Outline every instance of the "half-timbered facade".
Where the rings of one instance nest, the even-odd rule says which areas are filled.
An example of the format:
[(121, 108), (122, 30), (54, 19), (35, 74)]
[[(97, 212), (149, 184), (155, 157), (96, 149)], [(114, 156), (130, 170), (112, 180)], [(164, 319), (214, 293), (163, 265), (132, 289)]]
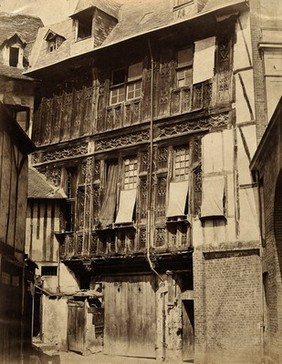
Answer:
[(66, 196), (65, 208), (55, 235), (60, 243), (60, 258), (76, 276), (81, 289), (88, 289), (101, 300), (99, 307), (84, 298), (70, 300), (68, 338), (70, 348), (84, 353), (89, 338), (75, 320), (86, 325), (89, 312), (93, 315), (91, 345), (101, 345), (103, 335), (103, 353), (138, 357), (171, 358), (203, 364), (208, 356), (210, 361), (255, 363), (260, 355), (261, 339), (261, 311), (260, 237), (256, 211), (256, 188), (249, 170), (249, 163), (256, 146), (257, 128), (254, 82), (254, 66), (258, 64), (253, 52), (257, 24), (252, 12), (258, 1), (231, 1), (146, 1), (118, 5), (110, 1), (79, 2), (75, 12), (67, 22), (41, 29), (33, 50), (33, 63), (28, 75), (42, 80), (41, 94), (36, 103), (33, 139), (39, 149), (32, 156), (32, 165), (50, 181), (64, 189)]
[(0, 361), (5, 364), (18, 363), (23, 357), (23, 350), (26, 344), (30, 343), (30, 336), (29, 332), (31, 324), (31, 314), (29, 307), (25, 307), (25, 303), (29, 303), (29, 297), (28, 288), (33, 278), (32, 274), (27, 274), (29, 270), (25, 259), (24, 250), (26, 215), (27, 173), (27, 155), (33, 151), (35, 147), (27, 136), (16, 122), (9, 114), (6, 108), (0, 103), (0, 171), (1, 175), (0, 192), (0, 201), (1, 205), (0, 212), (0, 271), (1, 275), (0, 286), (1, 291), (0, 310), (0, 326), (1, 332)]

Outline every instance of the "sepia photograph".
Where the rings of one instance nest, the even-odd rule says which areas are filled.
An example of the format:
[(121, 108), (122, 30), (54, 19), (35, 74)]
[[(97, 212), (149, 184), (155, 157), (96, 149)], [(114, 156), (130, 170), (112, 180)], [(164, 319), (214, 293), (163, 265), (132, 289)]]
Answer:
[(0, 364), (282, 364), (282, 0), (0, 0)]

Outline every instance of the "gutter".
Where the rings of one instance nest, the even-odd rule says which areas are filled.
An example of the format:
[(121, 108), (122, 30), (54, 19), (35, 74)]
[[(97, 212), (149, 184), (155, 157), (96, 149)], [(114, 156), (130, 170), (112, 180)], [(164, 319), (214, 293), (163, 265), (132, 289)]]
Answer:
[[(218, 11), (231, 10), (235, 7), (242, 4), (245, 8), (249, 8), (248, 4), (248, 0), (242, 0), (235, 3), (227, 5), (223, 7), (218, 7), (213, 9), (206, 12), (201, 12), (187, 19), (182, 20), (175, 22), (170, 23), (160, 27), (141, 32), (137, 34), (120, 39), (108, 44), (105, 44), (98, 47), (85, 52), (67, 57), (57, 62), (30, 70), (23, 73), (25, 75), (31, 75), (34, 73), (65, 62), (72, 59), (77, 59), (83, 56), (92, 54), (104, 49), (107, 49), (111, 47), (116, 45), (121, 44), (127, 41), (139, 38), (143, 36), (148, 36), (159, 31), (169, 29), (175, 26), (191, 22), (212, 14)], [(32, 75), (28, 77), (33, 77)]]

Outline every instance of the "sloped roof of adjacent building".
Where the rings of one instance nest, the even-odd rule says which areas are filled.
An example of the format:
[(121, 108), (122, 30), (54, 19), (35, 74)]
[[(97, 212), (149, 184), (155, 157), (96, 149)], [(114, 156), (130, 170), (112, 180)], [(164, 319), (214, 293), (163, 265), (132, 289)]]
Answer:
[[(47, 65), (54, 63), (59, 60), (65, 59), (71, 55), (72, 27), (72, 19), (68, 19), (62, 22), (51, 25), (47, 27), (43, 27), (39, 29), (37, 38), (36, 39), (29, 58), (31, 66), (39, 64), (41, 67)], [(45, 37), (49, 31), (51, 31), (65, 38), (61, 45), (57, 48), (55, 52), (47, 52), (47, 49)]]
[(43, 24), (40, 18), (28, 15), (15, 14), (11, 14), (3, 12), (0, 12), (0, 47), (3, 42), (7, 39), (12, 37), (17, 32), (18, 36), (26, 42), (29, 43), (34, 41), (36, 37), (38, 29), (43, 26)]
[[(133, 38), (193, 19), (212, 12), (232, 6), (243, 4), (247, 4), (247, 0), (208, 0), (202, 11), (196, 14), (188, 15), (178, 19), (174, 16), (172, 0), (137, 0), (133, 2), (124, 0), (124, 3), (118, 8), (118, 22), (101, 46), (94, 48), (82, 48), (80, 55), (86, 53), (98, 50), (105, 47)], [(58, 63), (66, 59), (79, 56), (77, 54), (71, 55), (71, 44), (74, 42), (72, 30), (72, 21), (70, 18), (68, 21), (54, 25), (52, 29), (66, 38), (66, 41), (54, 52), (47, 52), (44, 43), (44, 37), (49, 28), (41, 28), (34, 46), (31, 67), (27, 73)], [(109, 9), (109, 5), (112, 4), (112, 0), (81, 0), (78, 4), (75, 14), (86, 9), (88, 7), (97, 6), (98, 8), (101, 4)], [(61, 27), (65, 29), (65, 33), (62, 33)]]
[(112, 0), (79, 0), (73, 15), (70, 16), (72, 16), (91, 7), (96, 7), (115, 18), (118, 19), (119, 14), (119, 10), (121, 6), (121, 4), (119, 4)]
[(35, 199), (62, 199), (66, 198), (66, 194), (61, 190), (63, 189), (57, 188), (50, 183), (45, 177), (45, 176), (40, 173), (35, 169), (30, 167), (28, 173), (28, 198)]

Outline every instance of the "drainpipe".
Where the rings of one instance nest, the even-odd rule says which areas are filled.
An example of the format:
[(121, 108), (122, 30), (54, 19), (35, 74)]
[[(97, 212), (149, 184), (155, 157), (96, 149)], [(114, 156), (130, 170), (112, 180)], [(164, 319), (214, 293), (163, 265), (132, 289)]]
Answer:
[[(158, 277), (161, 282), (161, 285), (164, 286), (164, 280), (160, 275), (154, 268), (150, 255), (150, 247), (153, 239), (152, 230), (153, 229), (152, 222), (152, 189), (153, 185), (152, 181), (153, 171), (153, 130), (154, 108), (154, 62), (151, 45), (150, 39), (148, 39), (148, 46), (150, 55), (151, 67), (151, 78), (150, 91), (151, 95), (150, 106), (150, 137), (149, 160), (148, 187), (148, 200), (147, 223), (147, 250), (147, 258), (150, 268), (154, 274)], [(164, 361), (166, 357), (166, 320), (165, 297), (165, 292), (163, 291), (161, 292), (162, 314), (162, 360)]]
[(23, 346), (24, 338), (24, 330), (25, 326), (24, 323), (25, 323), (24, 318), (24, 314), (25, 290), (25, 259), (23, 263), (22, 276), (22, 290), (21, 309), (21, 320), (20, 324), (21, 328), (20, 336), (21, 334), (20, 349), (20, 360), (21, 364), (25, 363), (24, 362), (24, 344)]
[(264, 320), (265, 309), (264, 300), (264, 296), (263, 275), (263, 248), (262, 250), (263, 243), (262, 214), (264, 213), (262, 210), (262, 204), (260, 190), (260, 186), (259, 173), (260, 172), (256, 171), (255, 177), (257, 185), (258, 206), (259, 220), (260, 245), (260, 259), (261, 265), (260, 263), (261, 269), (261, 300), (262, 304), (261, 321), (260, 327), (261, 353), (261, 358), (262, 362), (265, 355), (264, 338), (265, 323)]
[(148, 202), (147, 225), (147, 259), (151, 269), (161, 281), (162, 283), (163, 281), (162, 277), (159, 274), (154, 268), (150, 255), (150, 249), (152, 238), (152, 207), (151, 209), (152, 201), (152, 189), (153, 183), (152, 185), (153, 163), (153, 129), (154, 107), (154, 103), (153, 105), (154, 99), (153, 95), (154, 89), (154, 61), (152, 53), (151, 44), (150, 39), (148, 39), (148, 46), (150, 55), (151, 65), (151, 80), (150, 91), (151, 95), (150, 106), (150, 137), (149, 160), (149, 164), (148, 187)]

